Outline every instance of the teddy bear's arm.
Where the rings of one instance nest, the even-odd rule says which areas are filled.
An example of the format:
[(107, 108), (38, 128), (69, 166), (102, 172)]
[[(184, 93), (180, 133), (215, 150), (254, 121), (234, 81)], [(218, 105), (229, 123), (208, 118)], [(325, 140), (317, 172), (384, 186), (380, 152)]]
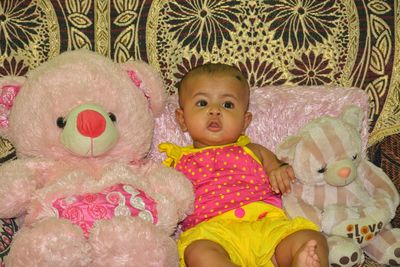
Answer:
[(300, 216), (308, 219), (320, 226), (321, 224), (322, 217), (321, 216), (322, 212), (319, 208), (314, 205), (311, 205), (303, 201), (301, 197), (296, 195), (293, 193), (294, 194), (289, 194), (284, 196), (283, 199), (283, 205), (286, 212), (288, 216), (292, 218)]
[(0, 206), (0, 218), (8, 218), (17, 217), (21, 215), (25, 212), (30, 199), (31, 199), (33, 193), (39, 184), (37, 179), (35, 170), (30, 166), (29, 161), (18, 159), (17, 160), (6, 162), (0, 166)]
[[(357, 211), (357, 208), (351, 207), (341, 204), (332, 204), (324, 206), (322, 209), (317, 207), (324, 204), (324, 200), (309, 196), (313, 195), (317, 195), (314, 187), (305, 185), (295, 184), (293, 187), (293, 191), (291, 194), (283, 196), (283, 202), (284, 208), (289, 217), (293, 218), (300, 216), (309, 219), (320, 227), (322, 231), (329, 235), (333, 234), (333, 228), (345, 220), (355, 223), (363, 221)], [(320, 187), (319, 193), (325, 191), (324, 187)], [(305, 195), (301, 195), (305, 192), (309, 193)], [(313, 204), (310, 203), (314, 200)], [(344, 235), (343, 233), (338, 235)]]
[(150, 170), (149, 176), (149, 181), (153, 186), (156, 192), (167, 196), (175, 201), (177, 215), (178, 217), (178, 221), (181, 221), (187, 214), (191, 212), (193, 207), (194, 197), (193, 188), (191, 182), (181, 173), (172, 168), (167, 167), (163, 165), (157, 164)]
[(395, 216), (396, 209), (400, 202), (399, 193), (391, 180), (383, 171), (383, 170), (377, 167), (372, 163), (365, 160), (360, 163), (358, 170), (359, 177), (368, 193), (370, 197), (374, 202), (377, 209), (383, 209), (390, 212), (390, 219)]

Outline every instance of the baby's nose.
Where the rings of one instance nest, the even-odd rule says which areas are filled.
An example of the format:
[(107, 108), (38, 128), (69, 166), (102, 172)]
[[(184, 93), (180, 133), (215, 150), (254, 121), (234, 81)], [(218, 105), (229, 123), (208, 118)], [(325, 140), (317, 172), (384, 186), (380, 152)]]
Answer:
[(219, 108), (217, 107), (210, 107), (208, 113), (209, 111), (209, 115), (218, 115), (218, 117), (221, 113)]

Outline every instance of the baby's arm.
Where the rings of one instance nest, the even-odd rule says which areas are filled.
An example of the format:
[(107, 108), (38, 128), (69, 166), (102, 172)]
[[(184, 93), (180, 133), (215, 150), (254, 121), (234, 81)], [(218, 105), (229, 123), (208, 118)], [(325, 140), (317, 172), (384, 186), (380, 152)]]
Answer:
[(269, 177), (272, 190), (277, 193), (285, 194), (290, 192), (291, 188), (290, 183), (294, 181), (295, 177), (294, 172), (291, 166), (279, 160), (273, 152), (262, 146), (258, 144), (252, 143), (247, 146), (260, 160), (263, 166), (265, 171)]

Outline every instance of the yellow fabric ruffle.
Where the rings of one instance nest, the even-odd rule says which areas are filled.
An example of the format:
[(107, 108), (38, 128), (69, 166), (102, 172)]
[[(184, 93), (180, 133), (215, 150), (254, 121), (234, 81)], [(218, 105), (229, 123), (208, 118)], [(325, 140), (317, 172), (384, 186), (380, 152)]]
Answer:
[[(158, 148), (160, 152), (166, 153), (167, 157), (163, 162), (164, 165), (172, 167), (176, 166), (182, 156), (190, 153), (202, 151), (203, 149), (218, 148), (229, 146), (235, 144), (244, 147), (252, 142), (249, 137), (245, 135), (241, 135), (235, 143), (231, 144), (215, 146), (210, 146), (203, 148), (194, 148), (193, 145), (182, 147), (172, 143), (167, 142), (159, 144)], [(247, 152), (257, 159), (252, 152), (248, 149), (246, 149), (246, 153)]]

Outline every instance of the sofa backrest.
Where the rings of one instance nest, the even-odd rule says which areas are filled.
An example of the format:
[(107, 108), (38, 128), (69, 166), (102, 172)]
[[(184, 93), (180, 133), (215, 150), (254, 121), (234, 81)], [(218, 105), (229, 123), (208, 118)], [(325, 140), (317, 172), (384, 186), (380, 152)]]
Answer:
[[(253, 114), (253, 120), (246, 132), (254, 142), (263, 145), (274, 152), (276, 145), (282, 141), (285, 137), (296, 133), (298, 129), (309, 121), (319, 116), (325, 115), (336, 116), (348, 105), (355, 105), (359, 107), (363, 110), (365, 115), (362, 122), (362, 132), (361, 130), (364, 154), (367, 148), (368, 134), (368, 120), (369, 104), (367, 94), (362, 89), (353, 88), (318, 86), (297, 86), (293, 87), (275, 86), (264, 86), (266, 87), (252, 88), (251, 93), (250, 106), (250, 110)], [(163, 159), (164, 155), (160, 154), (157, 147), (160, 142), (171, 142), (180, 145), (188, 145), (192, 143), (189, 135), (181, 131), (175, 119), (175, 109), (178, 107), (176, 95), (172, 95), (168, 98), (166, 107), (162, 115), (156, 121), (155, 132), (149, 157), (158, 161)]]

